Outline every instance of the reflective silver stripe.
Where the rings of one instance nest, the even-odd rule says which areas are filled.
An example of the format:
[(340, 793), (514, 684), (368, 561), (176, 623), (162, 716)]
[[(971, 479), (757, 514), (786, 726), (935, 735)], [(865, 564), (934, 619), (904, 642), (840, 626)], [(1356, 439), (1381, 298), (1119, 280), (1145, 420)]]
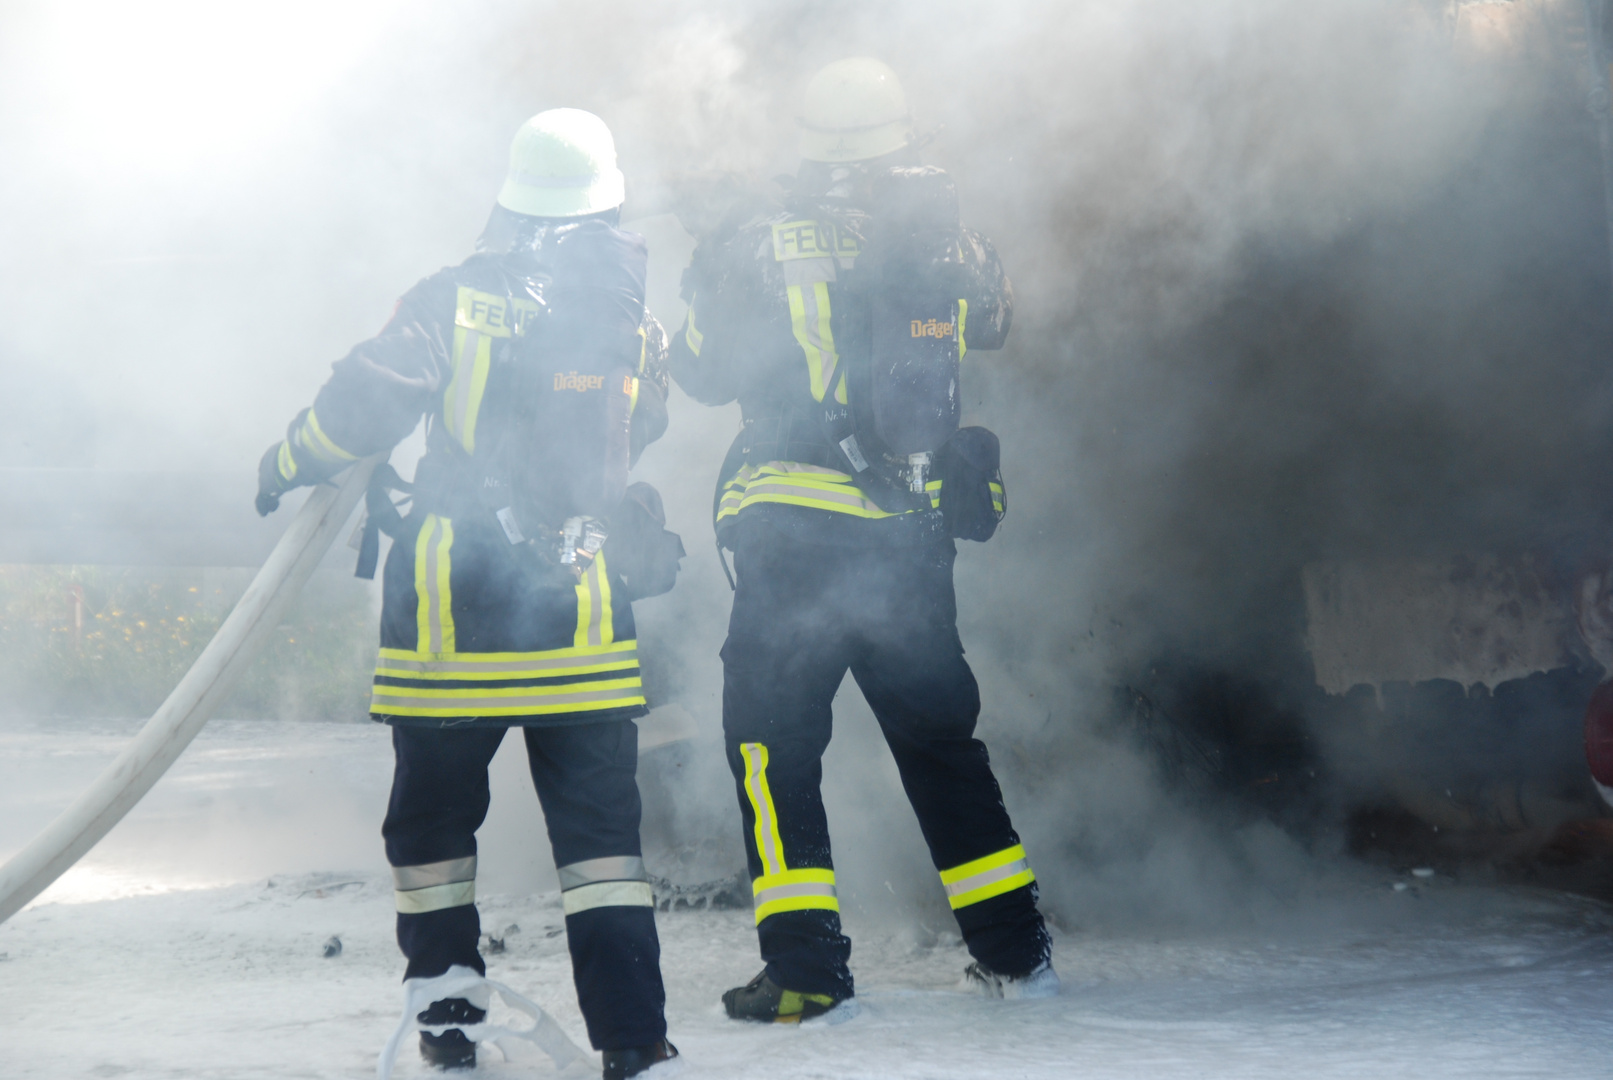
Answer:
[(414, 890), (441, 885), (474, 880), (476, 875), (477, 857), (473, 855), (429, 864), (391, 868), (395, 887), (399, 891)]
[(745, 490), (745, 498), (763, 495), (774, 495), (801, 498), (809, 498), (872, 510), (880, 509), (865, 497), (855, 494), (826, 490), (820, 487), (790, 484), (787, 479), (780, 478), (772, 483), (750, 483)]
[(441, 709), (458, 715), (466, 709), (487, 709), (580, 704), (642, 698), (640, 681), (635, 677), (630, 686), (600, 690), (500, 696), (487, 695), (471, 689), (451, 691), (440, 696), (417, 697), (392, 694), (396, 690), (414, 689), (378, 685), (374, 687), (373, 707), (384, 714), (387, 707), (430, 709)]
[(596, 908), (621, 906), (632, 907), (654, 907), (654, 899), (651, 887), (647, 882), (633, 881), (611, 881), (585, 885), (562, 892), (563, 912), (568, 916)]
[(560, 887), (564, 890), (605, 881), (644, 881), (647, 876), (642, 858), (638, 856), (612, 856), (581, 861), (558, 868)]
[(972, 876), (944, 885), (948, 897), (956, 897), (1031, 870), (1029, 859), (1018, 859), (999, 867), (986, 870)]
[(420, 889), (395, 892), (396, 910), (402, 914), (421, 914), (433, 911), (474, 904), (475, 895), (475, 881), (463, 881)]
[(590, 598), (590, 615), (587, 630), (587, 645), (596, 646), (603, 644), (601, 633), (602, 609), (609, 600), (602, 595), (600, 576), (599, 558), (595, 557), (584, 576)]
[(755, 470), (755, 475), (765, 475), (771, 470), (786, 473), (795, 473), (820, 475), (838, 482), (850, 482), (853, 477), (841, 470), (796, 462), (773, 461), (766, 464)]
[(439, 536), (442, 526), (439, 518), (433, 524), (426, 551), (426, 578), (428, 593), (428, 613), (430, 634), (428, 651), (443, 652), (442, 604), (438, 580), (439, 568)]
[(449, 536), (447, 522), (435, 515), (429, 515), (422, 540), (423, 552), (417, 552), (417, 559), (423, 554), (424, 568), (417, 575), (417, 587), (424, 585), (425, 628), (423, 652), (444, 653), (444, 607), (441, 584), (439, 579), (442, 541)]
[(836, 885), (832, 883), (823, 883), (801, 882), (774, 886), (755, 891), (753, 897), (754, 904), (759, 907), (765, 904), (782, 900), (808, 896), (837, 897)]
[(458, 393), (455, 403), (459, 412), (457, 436), (463, 444), (469, 439), (472, 416), (473, 387), (476, 365), (476, 358), (481, 338), (481, 332), (466, 328), (464, 332), (463, 344), (455, 374), (455, 381), (459, 382)]
[(426, 673), (479, 673), (535, 671), (578, 667), (619, 662), (636, 662), (636, 644), (630, 640), (625, 646), (605, 652), (536, 658), (525, 660), (480, 661), (466, 658), (472, 654), (460, 653), (457, 660), (427, 661), (395, 659), (382, 655), (376, 666), (390, 669)]

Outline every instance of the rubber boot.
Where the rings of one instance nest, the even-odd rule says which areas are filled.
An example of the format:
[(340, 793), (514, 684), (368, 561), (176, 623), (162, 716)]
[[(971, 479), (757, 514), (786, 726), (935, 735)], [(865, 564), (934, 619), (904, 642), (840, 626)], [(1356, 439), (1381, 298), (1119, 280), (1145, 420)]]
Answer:
[[(438, 1034), (420, 1031), (420, 1049), (423, 1060), (432, 1067), (444, 1070), (474, 1070), (476, 1063), (476, 1044), (457, 1028), (450, 1028)], [(434, 1002), (416, 1018), (422, 1025), (473, 1024), (483, 1022), (486, 1011), (472, 1005), (464, 998), (451, 998)]]
[(722, 1001), (730, 1019), (777, 1023), (796, 1023), (825, 1014), (843, 1001), (827, 994), (806, 994), (783, 989), (773, 982), (764, 970), (744, 986), (731, 989), (723, 994)]
[(663, 1038), (659, 1043), (641, 1047), (618, 1050), (607, 1050), (603, 1052), (603, 1080), (621, 1080), (641, 1074), (655, 1065), (677, 1058), (678, 1052), (675, 1046)]

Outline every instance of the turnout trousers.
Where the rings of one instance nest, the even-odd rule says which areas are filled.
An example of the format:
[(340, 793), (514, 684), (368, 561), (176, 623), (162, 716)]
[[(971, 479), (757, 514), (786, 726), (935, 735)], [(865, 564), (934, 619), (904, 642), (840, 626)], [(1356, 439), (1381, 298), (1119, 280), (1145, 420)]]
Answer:
[[(653, 900), (642, 862), (639, 832), (641, 805), (636, 782), (637, 728), (630, 720), (522, 728), (533, 781), (542, 806), (561, 883), (566, 929), (578, 999), (593, 1047), (602, 1051), (656, 1044), (667, 1032)], [(486, 974), (478, 948), (480, 921), (474, 902), (477, 832), (489, 807), (488, 768), (506, 728), (449, 729), (394, 725), (395, 775), (383, 834), (397, 892), (397, 940), (407, 960), (406, 978), (433, 978), (457, 963)]]
[(774, 983), (796, 992), (851, 996), (850, 941), (841, 932), (830, 843), (820, 791), (821, 759), (831, 737), (831, 699), (849, 669), (878, 720), (970, 953), (992, 971), (1011, 976), (1026, 974), (1050, 958), (1050, 940), (1036, 905), (1034, 875), (1009, 818), (983, 743), (973, 737), (981, 701), (957, 631), (952, 541), (905, 548), (867, 548), (803, 543), (758, 520), (736, 529), (736, 593), (723, 657), (725, 677), (723, 707), (726, 749), (740, 800), (762, 958)]

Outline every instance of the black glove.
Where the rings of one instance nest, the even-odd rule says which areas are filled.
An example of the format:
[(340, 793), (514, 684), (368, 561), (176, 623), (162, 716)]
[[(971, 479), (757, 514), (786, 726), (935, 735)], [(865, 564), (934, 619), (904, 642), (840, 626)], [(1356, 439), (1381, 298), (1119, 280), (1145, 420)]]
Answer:
[(281, 476), (278, 461), (283, 443), (275, 442), (261, 458), (258, 472), (259, 488), (255, 503), (258, 514), (265, 517), (278, 509), (281, 495), (292, 486), (286, 483)]

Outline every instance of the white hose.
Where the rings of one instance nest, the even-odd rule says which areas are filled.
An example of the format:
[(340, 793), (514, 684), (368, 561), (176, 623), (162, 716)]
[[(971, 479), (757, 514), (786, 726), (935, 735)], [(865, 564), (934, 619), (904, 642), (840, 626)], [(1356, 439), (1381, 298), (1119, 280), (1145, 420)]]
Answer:
[(0, 868), (0, 922), (4, 922), (50, 885), (84, 855), (130, 811), (166, 771), (214, 713), (344, 527), (382, 455), (357, 461), (336, 484), (315, 487), (255, 578), (198, 659), (126, 749), (79, 798), (26, 847)]

